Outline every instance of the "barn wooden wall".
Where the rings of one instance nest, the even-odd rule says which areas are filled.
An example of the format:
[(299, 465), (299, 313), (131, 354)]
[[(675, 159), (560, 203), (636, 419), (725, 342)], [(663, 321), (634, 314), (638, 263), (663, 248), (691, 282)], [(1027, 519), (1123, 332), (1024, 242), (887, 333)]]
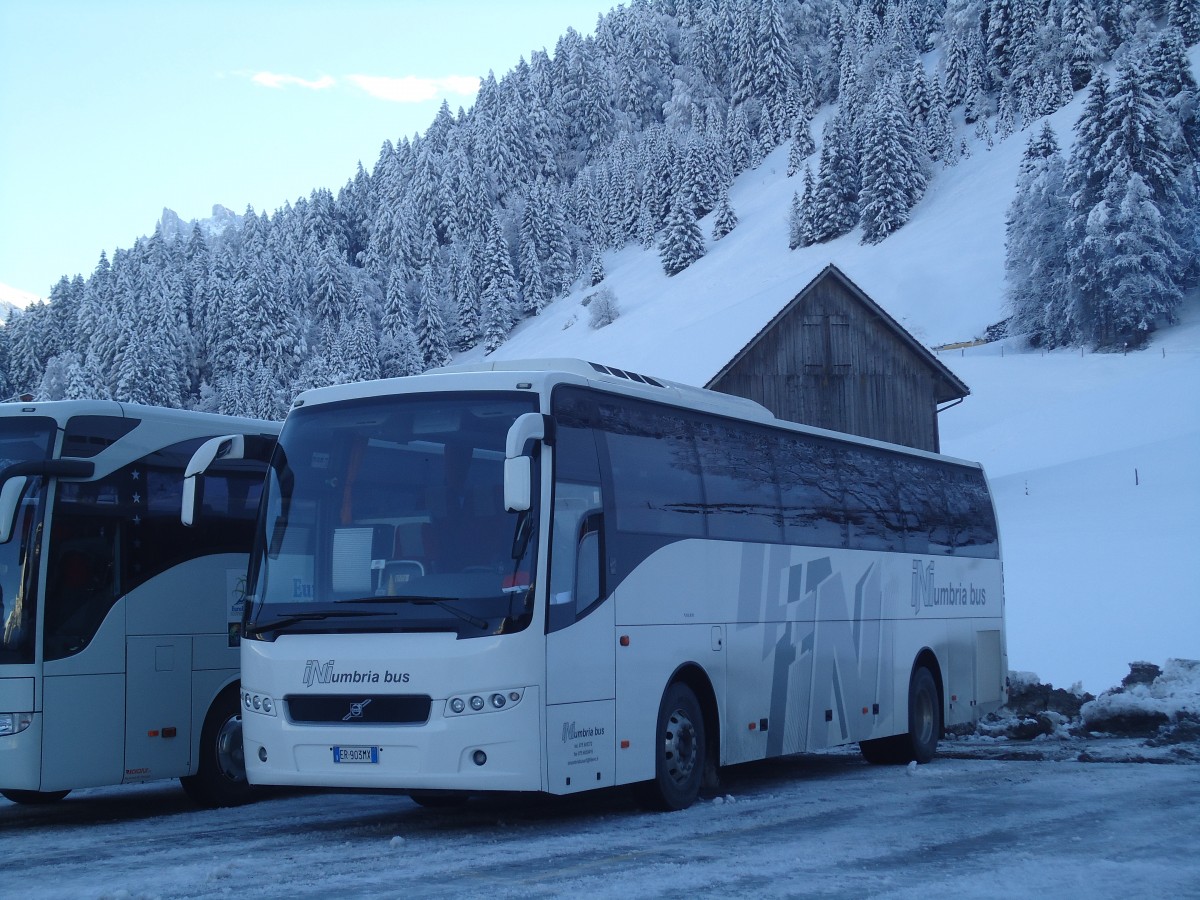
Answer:
[(896, 332), (894, 328), (856, 298), (837, 278), (825, 277), (813, 284), (732, 366), (709, 385), (713, 389), (758, 401), (780, 418), (933, 451), (939, 450), (937, 419), (938, 391), (946, 391), (935, 372)]

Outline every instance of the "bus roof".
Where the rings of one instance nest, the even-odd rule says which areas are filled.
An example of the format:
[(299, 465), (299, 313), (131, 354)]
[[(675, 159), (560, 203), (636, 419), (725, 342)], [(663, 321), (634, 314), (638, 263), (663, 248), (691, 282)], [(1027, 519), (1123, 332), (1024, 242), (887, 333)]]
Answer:
[(281, 423), (244, 417), (230, 416), (213, 413), (119, 402), (110, 400), (73, 400), (16, 402), (0, 402), (0, 417), (14, 417), (26, 415), (36, 415), (52, 418), (61, 426), (74, 416), (103, 416), (195, 424), (208, 423), (228, 431), (245, 432), (259, 432), (277, 434)]
[(910, 447), (779, 419), (766, 408), (751, 400), (703, 388), (574, 358), (545, 358), (547, 359), (486, 361), (438, 368), (416, 376), (370, 381), (312, 389), (301, 393), (293, 403), (293, 409), (312, 405), (391, 395), (443, 391), (496, 390), (526, 390), (547, 396), (557, 384), (572, 384), (732, 418), (933, 459), (940, 459), (980, 468), (978, 463)]

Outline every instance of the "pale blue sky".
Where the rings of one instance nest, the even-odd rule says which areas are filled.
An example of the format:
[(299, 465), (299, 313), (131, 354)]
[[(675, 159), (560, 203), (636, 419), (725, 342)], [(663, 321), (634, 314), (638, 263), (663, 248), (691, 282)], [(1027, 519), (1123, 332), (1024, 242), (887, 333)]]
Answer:
[(208, 216), (214, 203), (242, 212), (247, 205), (270, 212), (319, 186), (336, 190), (353, 176), (360, 159), (369, 172), (384, 141), (426, 130), (443, 98), (455, 109), (473, 103), (473, 80), (493, 69), (499, 78), (534, 49), (550, 50), (569, 26), (590, 35), (599, 14), (617, 5), (611, 0), (256, 0), (109, 0), (0, 0), (0, 283), (45, 297), (60, 275), (91, 274), (103, 249), (109, 254), (151, 231), (165, 206), (186, 219)]

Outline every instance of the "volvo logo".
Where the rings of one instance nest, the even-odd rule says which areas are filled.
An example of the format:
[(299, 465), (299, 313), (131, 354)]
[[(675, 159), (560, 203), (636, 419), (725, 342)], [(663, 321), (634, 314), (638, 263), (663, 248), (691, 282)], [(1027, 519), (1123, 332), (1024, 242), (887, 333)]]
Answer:
[(352, 702), (348, 713), (343, 717), (343, 721), (349, 721), (363, 718), (364, 708), (373, 701), (369, 698), (359, 702)]

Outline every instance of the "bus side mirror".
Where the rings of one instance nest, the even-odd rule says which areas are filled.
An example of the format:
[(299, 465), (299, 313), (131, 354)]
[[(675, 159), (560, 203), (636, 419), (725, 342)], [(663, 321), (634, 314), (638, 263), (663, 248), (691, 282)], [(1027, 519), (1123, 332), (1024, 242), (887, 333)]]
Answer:
[(196, 478), (203, 474), (215, 461), (241, 459), (245, 457), (245, 437), (241, 434), (234, 434), (210, 439), (198, 448), (185, 468), (182, 490), (181, 521), (185, 526), (192, 526), (195, 520)]
[(5, 544), (9, 542), (13, 535), (19, 503), (27, 483), (27, 478), (23, 476), (15, 476), (7, 479), (0, 490), (0, 544)]
[(518, 417), (508, 431), (506, 442), (506, 456), (504, 468), (504, 499), (506, 512), (520, 512), (529, 510), (532, 504), (532, 449), (528, 446), (531, 441), (553, 444), (554, 421), (550, 416), (537, 413), (525, 413)]

